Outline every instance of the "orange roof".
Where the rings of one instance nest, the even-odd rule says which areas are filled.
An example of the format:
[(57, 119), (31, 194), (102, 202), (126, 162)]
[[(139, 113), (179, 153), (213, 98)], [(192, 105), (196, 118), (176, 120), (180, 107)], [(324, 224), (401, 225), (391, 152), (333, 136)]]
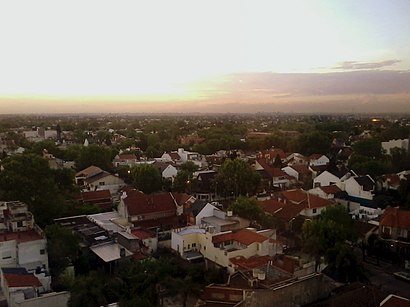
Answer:
[(279, 168), (275, 168), (271, 166), (262, 159), (258, 159), (257, 161), (266, 172), (272, 177), (279, 177), (284, 176), (288, 177), (286, 173)]
[(410, 229), (410, 211), (401, 210), (398, 208), (394, 208), (390, 207), (385, 209), (385, 211), (382, 216), (380, 223), (380, 225), (385, 226), (397, 228)]
[(36, 276), (28, 274), (27, 275), (4, 273), (4, 277), (9, 288), (10, 287), (42, 287), (42, 285), (38, 278)]
[(217, 235), (212, 237), (212, 241), (214, 244), (232, 240), (248, 246), (249, 245), (256, 242), (261, 243), (269, 239), (269, 238), (266, 237), (260, 234), (250, 230), (246, 229), (242, 229), (237, 232), (223, 233), (225, 234)]
[(148, 230), (142, 229), (133, 229), (131, 232), (132, 234), (141, 240), (143, 240), (156, 237), (156, 235), (152, 232)]
[(105, 199), (111, 199), (111, 194), (109, 190), (100, 190), (96, 191), (92, 191), (82, 192), (82, 194), (81, 192), (82, 200), (86, 202), (89, 201)]
[(118, 156), (120, 160), (136, 160), (137, 158), (135, 154), (119, 154)]
[(328, 206), (334, 204), (333, 200), (324, 199), (315, 195), (309, 193), (300, 189), (296, 189), (292, 190), (289, 190), (281, 192), (281, 195), (288, 201), (295, 204), (304, 204), (306, 209), (307, 208), (319, 208)]
[(241, 256), (234, 257), (229, 259), (231, 263), (240, 267), (244, 269), (248, 270), (260, 267), (267, 264), (272, 259), (270, 256), (266, 255), (267, 256), (253, 256), (247, 259), (245, 257)]
[(285, 204), (284, 203), (277, 200), (271, 199), (267, 200), (261, 201), (259, 203), (262, 207), (264, 211), (273, 215), (274, 214), (279, 210), (285, 206)]
[(300, 174), (310, 174), (311, 172), (307, 166), (305, 165), (293, 165), (290, 167), (294, 169), (294, 170)]
[(128, 211), (131, 216), (145, 214), (150, 213), (154, 213), (166, 211), (176, 211), (176, 206), (172, 197), (171, 194), (166, 192), (147, 195), (139, 191), (133, 190), (127, 191), (127, 196), (124, 200), (124, 202), (127, 207)]
[(75, 177), (87, 177), (95, 175), (104, 171), (100, 168), (96, 166), (90, 166), (76, 173)]
[(342, 191), (338, 186), (334, 185), (330, 185), (328, 186), (321, 186), (320, 189), (327, 194), (334, 194), (338, 193)]
[(279, 210), (275, 213), (275, 217), (279, 217), (278, 218), (287, 222), (290, 222), (292, 219), (297, 217), (304, 208), (305, 210), (305, 206), (302, 202), (302, 204), (288, 204), (281, 209)]
[(380, 306), (385, 307), (410, 307), (410, 300), (406, 298), (393, 295), (389, 295), (385, 300), (380, 303)]

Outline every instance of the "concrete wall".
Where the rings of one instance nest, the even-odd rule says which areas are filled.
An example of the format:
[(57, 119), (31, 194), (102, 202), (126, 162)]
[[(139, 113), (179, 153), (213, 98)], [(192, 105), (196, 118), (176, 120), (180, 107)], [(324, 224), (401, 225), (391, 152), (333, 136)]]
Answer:
[(17, 307), (42, 307), (46, 306), (55, 307), (66, 307), (68, 303), (68, 301), (70, 297), (70, 293), (66, 291), (62, 292), (55, 292), (43, 295), (40, 297), (35, 298), (22, 301), (23, 302), (17, 303), (14, 305)]
[(11, 240), (9, 241), (5, 241), (0, 243), (0, 267), (16, 267), (17, 265), (17, 253), (16, 242), (15, 240)]
[[(19, 265), (26, 268), (29, 272), (35, 270), (37, 266), (45, 265), (45, 267), (48, 271), (48, 264), (47, 243), (45, 239), (33, 241), (28, 242), (20, 243), (18, 247), (18, 253)], [(44, 253), (42, 255), (41, 252), (43, 249)]]
[(320, 299), (328, 297), (330, 291), (336, 286), (327, 278), (321, 274), (317, 274), (297, 280), (295, 282), (270, 290), (262, 290), (246, 291), (245, 298), (245, 305), (252, 307), (265, 307), (278, 306), (285, 307), (302, 306), (316, 301)]
[(341, 180), (341, 179), (327, 171), (324, 171), (324, 172), (317, 176), (313, 181), (313, 188), (315, 188), (317, 186), (327, 186), (333, 184), (339, 183)]

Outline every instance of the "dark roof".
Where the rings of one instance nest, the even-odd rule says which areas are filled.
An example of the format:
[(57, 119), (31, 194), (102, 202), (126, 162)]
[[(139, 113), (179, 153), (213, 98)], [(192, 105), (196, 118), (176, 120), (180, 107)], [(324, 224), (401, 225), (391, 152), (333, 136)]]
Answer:
[(374, 183), (370, 178), (369, 176), (362, 176), (358, 177), (354, 177), (355, 180), (362, 186), (364, 191), (372, 191), (374, 188)]
[(111, 194), (109, 190), (99, 190), (97, 191), (90, 191), (82, 192), (81, 195), (81, 199), (85, 202), (91, 202), (99, 200), (111, 199)]
[(207, 202), (203, 200), (196, 199), (192, 207), (187, 210), (188, 213), (192, 213), (192, 215), (196, 217), (207, 204)]

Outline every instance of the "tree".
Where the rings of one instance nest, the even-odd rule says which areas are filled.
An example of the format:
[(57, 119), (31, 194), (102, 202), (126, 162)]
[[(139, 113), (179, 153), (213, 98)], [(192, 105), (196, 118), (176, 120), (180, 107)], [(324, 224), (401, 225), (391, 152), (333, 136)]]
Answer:
[(260, 220), (262, 216), (264, 213), (261, 206), (258, 203), (256, 199), (242, 196), (240, 196), (230, 205), (229, 210), (231, 210), (236, 214), (244, 218), (251, 220)]
[(359, 155), (372, 158), (375, 159), (380, 158), (382, 155), (382, 150), (381, 143), (378, 139), (372, 138), (367, 138), (369, 139), (364, 139), (356, 142), (353, 146), (353, 149), (356, 154)]
[(346, 242), (352, 242), (356, 240), (356, 235), (353, 229), (353, 221), (345, 208), (341, 205), (337, 205), (326, 209), (317, 220), (310, 220), (305, 222), (302, 228), (303, 234), (304, 249), (309, 253), (315, 257), (318, 265), (321, 256), (325, 256), (326, 261), (332, 271), (338, 275), (344, 281), (350, 281), (361, 280), (364, 278), (363, 271), (356, 259), (351, 245)]
[(173, 190), (177, 192), (186, 192), (188, 188), (192, 186), (192, 179), (193, 181), (192, 175), (193, 174), (186, 170), (180, 170), (174, 179), (173, 186)]
[(34, 215), (36, 220), (40, 225), (44, 225), (48, 223), (53, 219), (63, 214), (65, 209), (64, 204), (63, 195), (59, 190), (55, 180), (55, 176), (53, 172), (49, 167), (47, 160), (35, 154), (24, 154), (22, 155), (17, 155), (7, 158), (2, 165), (4, 169), (0, 173), (0, 188), (4, 199), (13, 200), (19, 200), (27, 204), (30, 210)]
[(63, 270), (68, 266), (74, 263), (78, 255), (79, 245), (79, 237), (69, 230), (56, 224), (46, 225), (45, 231), (47, 238), (47, 248), (50, 264), (51, 271), (54, 277), (58, 277)]
[(96, 145), (92, 143), (92, 145), (82, 147), (79, 153), (78, 157), (75, 161), (77, 170), (81, 170), (93, 165), (105, 170), (112, 170), (112, 160), (115, 155), (109, 148)]
[(147, 194), (149, 194), (161, 190), (162, 184), (162, 177), (159, 171), (155, 166), (147, 164), (142, 164), (136, 166), (132, 168), (131, 172), (133, 179), (134, 186), (138, 189)]
[(229, 196), (234, 196), (235, 198), (240, 195), (244, 196), (249, 194), (252, 195), (256, 193), (260, 181), (260, 177), (245, 161), (238, 159), (230, 160), (232, 159), (227, 159), (220, 168), (216, 177), (216, 181), (218, 192), (226, 197)]
[(282, 161), (279, 155), (280, 154), (277, 154), (274, 161), (273, 166), (273, 167), (278, 168), (282, 168)]

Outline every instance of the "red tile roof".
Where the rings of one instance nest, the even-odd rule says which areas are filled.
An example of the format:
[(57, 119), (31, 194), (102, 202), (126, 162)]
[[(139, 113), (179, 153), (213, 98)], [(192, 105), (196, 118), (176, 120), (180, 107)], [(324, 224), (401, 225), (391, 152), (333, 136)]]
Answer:
[(267, 157), (272, 160), (274, 160), (278, 154), (281, 159), (287, 158), (285, 153), (282, 149), (276, 148), (278, 149), (265, 150), (258, 153), (257, 156), (261, 158), (265, 158)]
[(220, 235), (216, 235), (212, 237), (212, 241), (214, 244), (221, 243), (223, 242), (232, 240), (248, 246), (251, 244), (256, 242), (261, 243), (269, 239), (269, 238), (266, 237), (260, 234), (250, 230), (246, 229), (242, 229), (236, 232), (225, 233)]
[(169, 155), (171, 158), (171, 160), (175, 161), (176, 160), (180, 160), (181, 158), (177, 152), (170, 152)]
[(292, 165), (291, 168), (292, 168), (299, 174), (310, 174), (311, 172), (307, 166), (305, 165)]
[(401, 210), (398, 208), (394, 208), (390, 207), (385, 209), (385, 211), (382, 216), (380, 223), (380, 225), (385, 226), (397, 228), (410, 229), (410, 211)]
[[(230, 304), (235, 305), (241, 301), (242, 301), (244, 297), (243, 290), (241, 289), (230, 288), (226, 287), (213, 285), (210, 285), (206, 287), (201, 295), (201, 299), (205, 301), (210, 301), (214, 303), (218, 303), (218, 306), (227, 306)], [(206, 306), (210, 306), (207, 302)]]
[(29, 231), (13, 232), (9, 232), (0, 234), (0, 242), (4, 242), (8, 241), (15, 240), (19, 243), (21, 243), (39, 240), (43, 239), (43, 237), (34, 230), (27, 230)]
[(389, 295), (385, 300), (381, 302), (380, 306), (383, 307), (410, 307), (410, 300), (406, 298), (393, 295)]
[(248, 270), (261, 267), (262, 266), (267, 264), (272, 259), (270, 256), (266, 255), (267, 256), (253, 256), (247, 259), (245, 257), (241, 256), (234, 257), (229, 259), (232, 264), (236, 265), (242, 269)]
[(178, 204), (178, 205), (182, 205), (188, 201), (192, 196), (188, 194), (184, 193), (172, 193), (172, 194), (174, 198)]
[(119, 159), (120, 160), (137, 160), (137, 156), (134, 154), (120, 154), (118, 155)]
[(307, 208), (319, 208), (328, 206), (334, 204), (334, 201), (325, 199), (309, 193), (300, 189), (296, 189), (294, 190), (289, 190), (281, 192), (281, 195), (288, 201), (295, 204), (304, 204), (306, 209)]
[(97, 190), (99, 191), (94, 191), (82, 192), (81, 195), (83, 201), (86, 202), (90, 202), (94, 201), (107, 199), (111, 199), (111, 194), (109, 190)]
[(277, 200), (271, 199), (267, 200), (261, 201), (259, 203), (262, 207), (264, 211), (273, 215), (274, 214), (279, 210), (285, 206), (285, 204), (284, 203)]
[(95, 175), (104, 171), (100, 168), (95, 166), (90, 166), (76, 173), (75, 177), (87, 177)]
[(288, 204), (281, 209), (277, 211), (274, 215), (276, 217), (286, 222), (290, 222), (290, 221), (298, 216), (303, 209), (305, 209), (305, 205), (303, 203), (301, 204)]
[(155, 213), (167, 211), (176, 211), (176, 206), (174, 201), (170, 193), (159, 193), (147, 195), (139, 191), (133, 190), (129, 190), (125, 199), (124, 198), (124, 202), (127, 207), (129, 215), (133, 216), (138, 215), (150, 213)]
[(334, 185), (330, 185), (328, 186), (321, 186), (320, 189), (327, 194), (334, 194), (338, 193), (342, 191), (338, 186)]
[(37, 277), (33, 275), (29, 275), (13, 274), (6, 273), (5, 272), (4, 277), (9, 288), (10, 287), (42, 287), (41, 283)]
[(152, 232), (148, 230), (142, 229), (133, 229), (131, 232), (132, 234), (141, 240), (143, 240), (156, 237), (156, 235)]
[(276, 177), (280, 177), (285, 176), (283, 177), (288, 177), (288, 175), (283, 171), (279, 168), (275, 168), (269, 165), (266, 161), (262, 159), (258, 159), (257, 161), (261, 166), (272, 178)]

